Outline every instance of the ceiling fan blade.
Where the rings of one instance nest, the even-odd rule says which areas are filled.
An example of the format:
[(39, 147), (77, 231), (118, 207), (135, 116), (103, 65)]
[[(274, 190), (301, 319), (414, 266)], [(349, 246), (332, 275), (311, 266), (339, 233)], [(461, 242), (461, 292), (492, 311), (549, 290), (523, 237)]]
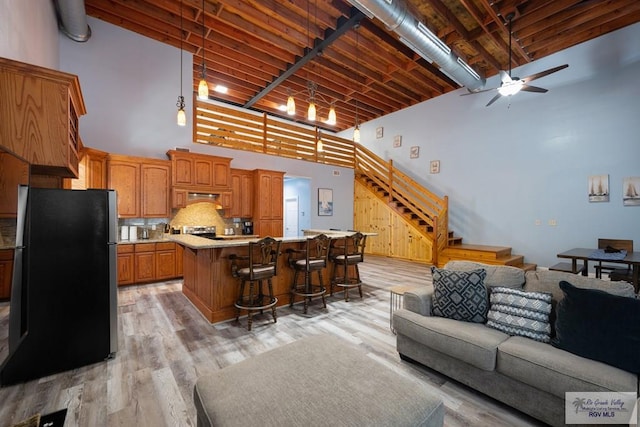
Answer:
[(544, 93), (548, 92), (548, 89), (546, 89), (538, 87), (525, 84), (523, 84), (520, 90), (522, 91), (533, 92)]
[(498, 99), (503, 96), (499, 93), (498, 92), (486, 105), (486, 107), (490, 106), (492, 104)]
[(543, 71), (534, 74), (523, 78), (522, 79), (524, 83), (527, 83), (536, 79), (543, 77), (561, 70), (568, 67), (568, 63), (563, 65), (559, 66)]

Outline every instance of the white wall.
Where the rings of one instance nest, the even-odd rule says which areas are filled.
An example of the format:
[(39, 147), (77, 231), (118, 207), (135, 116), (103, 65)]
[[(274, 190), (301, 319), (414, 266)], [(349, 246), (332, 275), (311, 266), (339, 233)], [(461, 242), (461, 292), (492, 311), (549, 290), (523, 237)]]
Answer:
[[(311, 206), (317, 206), (317, 187), (333, 188), (336, 211), (333, 217), (319, 217), (312, 208), (310, 225), (314, 228), (334, 228), (353, 225), (353, 170), (235, 150), (192, 143), (191, 111), (192, 107), (192, 55), (184, 51), (183, 64), (183, 93), (187, 102), (188, 126), (181, 128), (175, 122), (177, 96), (180, 92), (180, 50), (110, 24), (90, 17), (89, 21), (92, 31), (92, 38), (84, 44), (76, 43), (60, 34), (60, 63), (63, 70), (79, 76), (88, 115), (81, 117), (80, 132), (84, 145), (113, 153), (165, 159), (167, 150), (181, 146), (195, 152), (233, 158), (232, 167), (244, 169), (260, 168), (283, 171), (292, 176), (311, 178)], [(340, 170), (340, 176), (334, 176), (333, 170)]]
[[(511, 100), (501, 99), (489, 107), (485, 107), (494, 92), (460, 97), (465, 88), (361, 125), (363, 145), (407, 172), (436, 193), (449, 196), (450, 226), (466, 243), (511, 246), (516, 253), (525, 255), (527, 261), (546, 267), (557, 262), (556, 254), (572, 247), (595, 247), (598, 237), (634, 239), (640, 251), (640, 207), (623, 207), (622, 202), (623, 177), (640, 176), (640, 87), (636, 80), (640, 73), (640, 23), (516, 69), (512, 75), (522, 77), (565, 63), (569, 63), (569, 68), (535, 81), (534, 85), (550, 89), (546, 94), (520, 93)], [(609, 203), (589, 203), (587, 195), (589, 175), (609, 174), (611, 195)], [(440, 160), (440, 174), (429, 174), (429, 160)], [(410, 146), (420, 146), (420, 158), (409, 159)], [(393, 135), (402, 135), (402, 147), (393, 149)], [(375, 139), (375, 128), (384, 127), (384, 138)], [(487, 81), (487, 88), (500, 86), (497, 77)], [(548, 226), (548, 220), (557, 220), (557, 226)], [(352, 129), (342, 134), (350, 137)]]
[(54, 69), (58, 69), (58, 29), (52, 0), (0, 0), (0, 57), (8, 58), (19, 61)]

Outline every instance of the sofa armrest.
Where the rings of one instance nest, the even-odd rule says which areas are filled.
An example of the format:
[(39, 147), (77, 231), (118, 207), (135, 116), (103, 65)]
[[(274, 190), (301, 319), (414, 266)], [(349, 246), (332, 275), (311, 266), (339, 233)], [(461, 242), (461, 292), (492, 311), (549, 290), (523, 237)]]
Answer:
[(424, 286), (404, 293), (404, 308), (408, 310), (424, 316), (431, 316), (432, 297), (434, 291), (433, 286)]

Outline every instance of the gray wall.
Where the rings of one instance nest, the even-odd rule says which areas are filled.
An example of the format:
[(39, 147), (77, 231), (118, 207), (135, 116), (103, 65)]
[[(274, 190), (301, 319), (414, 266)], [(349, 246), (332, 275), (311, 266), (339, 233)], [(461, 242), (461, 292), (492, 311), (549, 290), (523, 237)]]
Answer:
[[(520, 93), (511, 100), (501, 99), (489, 107), (484, 107), (495, 93), (460, 96), (466, 89), (461, 89), (362, 125), (362, 144), (409, 173), (414, 178), (439, 194), (449, 196), (451, 228), (468, 243), (510, 246), (529, 261), (547, 267), (557, 262), (556, 254), (573, 247), (595, 247), (598, 237), (632, 239), (640, 251), (640, 206), (622, 206), (623, 178), (633, 176), (640, 177), (640, 88), (636, 81), (640, 73), (640, 23), (513, 70), (512, 75), (522, 77), (568, 62), (569, 68), (535, 81), (534, 85), (550, 89), (546, 94)], [(610, 202), (590, 203), (587, 196), (589, 175), (609, 174)], [(430, 160), (440, 160), (440, 174), (429, 174)], [(420, 146), (419, 159), (409, 159), (410, 146)], [(402, 147), (393, 148), (394, 135), (402, 135)], [(377, 127), (384, 127), (383, 138), (377, 139), (374, 134)], [(487, 88), (500, 86), (497, 77), (487, 82)], [(549, 226), (549, 220), (556, 220), (557, 226)], [(353, 134), (349, 129), (342, 136)]]

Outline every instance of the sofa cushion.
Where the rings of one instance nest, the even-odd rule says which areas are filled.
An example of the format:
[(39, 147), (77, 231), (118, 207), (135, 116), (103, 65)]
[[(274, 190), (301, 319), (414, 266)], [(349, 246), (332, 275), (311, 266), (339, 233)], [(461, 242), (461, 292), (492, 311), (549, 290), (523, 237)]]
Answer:
[(599, 290), (578, 288), (565, 281), (561, 281), (559, 286), (566, 296), (557, 305), (556, 335), (552, 343), (555, 346), (581, 356), (600, 361), (636, 374), (640, 373), (640, 300), (613, 295)]
[(497, 329), (510, 335), (524, 336), (542, 342), (549, 342), (551, 329), (549, 322), (549, 316), (551, 309), (551, 293), (527, 292), (515, 289), (500, 287), (491, 288), (487, 326)]
[(587, 289), (598, 289), (614, 295), (630, 297), (635, 297), (634, 287), (630, 284), (625, 282), (613, 282), (575, 274), (556, 271), (542, 270), (537, 271), (527, 271), (525, 275), (526, 282), (524, 288), (525, 291), (548, 292), (552, 293), (554, 302), (560, 301), (565, 296), (559, 287), (559, 283), (563, 280), (568, 281), (577, 287)]
[(393, 323), (397, 333), (439, 352), (460, 360), (485, 371), (491, 371), (495, 369), (497, 349), (498, 345), (510, 337), (508, 335), (494, 329), (489, 328), (482, 324), (458, 321), (440, 317), (424, 316), (404, 309), (394, 312)]
[(496, 370), (505, 375), (563, 399), (566, 391), (628, 391), (635, 392), (637, 388), (637, 376), (633, 374), (606, 364), (578, 356), (566, 351), (556, 348), (551, 345), (521, 337), (512, 337), (499, 345), (498, 349)]
[(525, 282), (525, 275), (524, 270), (516, 267), (500, 265), (492, 265), (469, 261), (450, 261), (443, 267), (448, 270), (467, 271), (483, 268), (486, 272), (486, 276), (484, 282), (485, 286), (489, 288), (497, 286), (521, 289)]
[(436, 267), (431, 267), (434, 290), (432, 310), (433, 315), (462, 321), (480, 323), (485, 323), (488, 309), (488, 300), (487, 291), (483, 283), (486, 273), (484, 269), (465, 271), (443, 270)]

